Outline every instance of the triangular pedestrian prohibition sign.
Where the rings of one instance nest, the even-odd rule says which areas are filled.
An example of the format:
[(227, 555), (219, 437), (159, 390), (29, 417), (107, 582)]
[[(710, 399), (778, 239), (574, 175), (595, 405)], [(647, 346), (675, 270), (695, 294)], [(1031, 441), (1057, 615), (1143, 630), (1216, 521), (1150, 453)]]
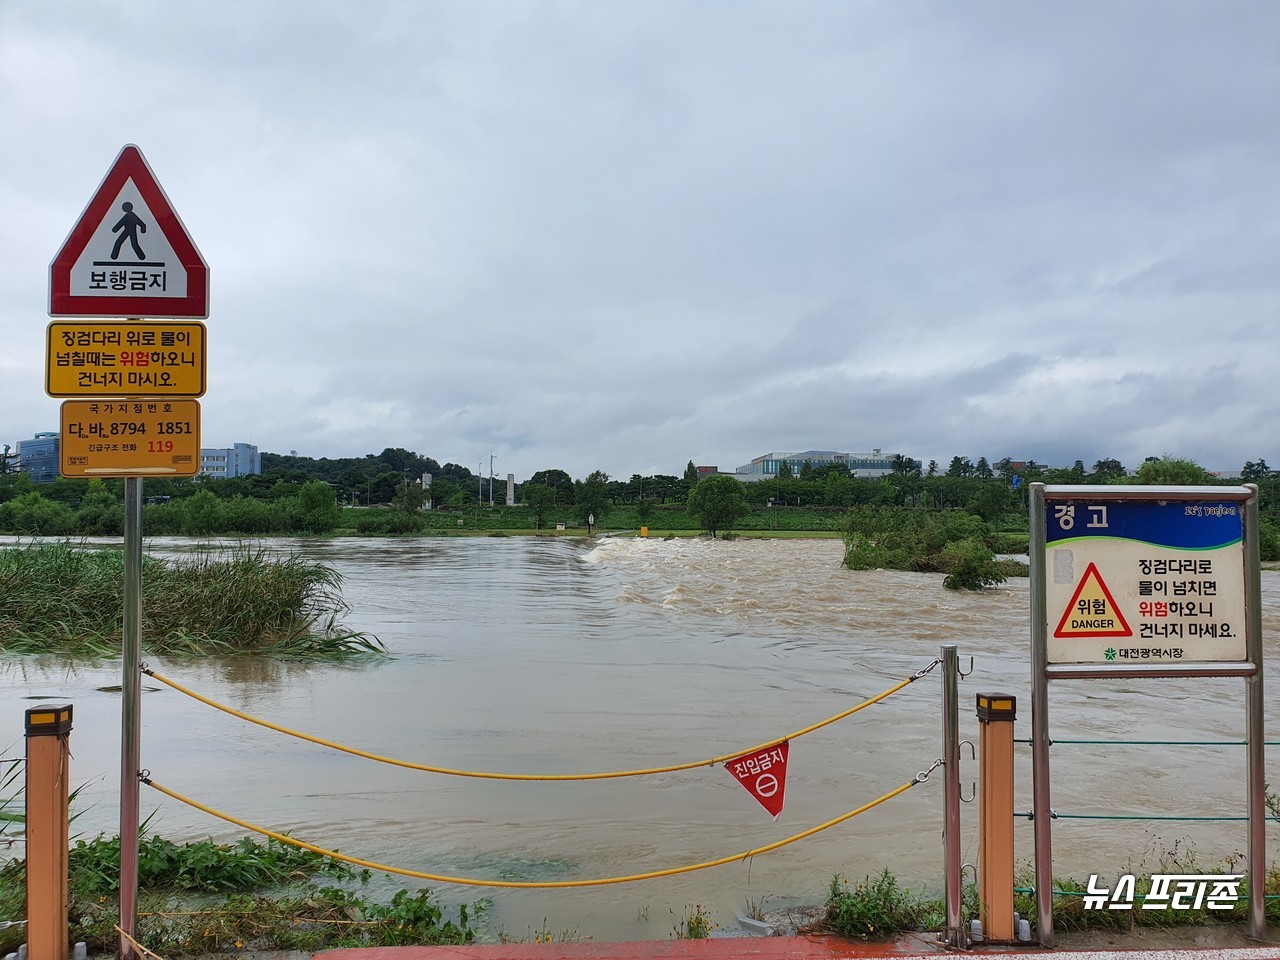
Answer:
[(726, 762), (725, 767), (776, 821), (782, 810), (784, 801), (789, 744), (785, 741), (779, 744), (736, 757)]
[(49, 315), (55, 317), (208, 317), (208, 268), (139, 149), (131, 144), (124, 147), (50, 265)]
[(1094, 563), (1090, 561), (1053, 635), (1057, 638), (1103, 637), (1131, 637), (1133, 633)]

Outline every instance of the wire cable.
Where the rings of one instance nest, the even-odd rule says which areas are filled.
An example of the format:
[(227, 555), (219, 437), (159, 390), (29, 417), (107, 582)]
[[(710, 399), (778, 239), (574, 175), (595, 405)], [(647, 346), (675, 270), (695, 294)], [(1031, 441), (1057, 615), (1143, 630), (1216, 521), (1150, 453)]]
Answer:
[(143, 954), (155, 960), (167, 960), (144, 946), (117, 924), (113, 927), (121, 937)]
[(923, 772), (904, 784), (857, 808), (822, 824), (781, 840), (734, 855), (690, 865), (624, 876), (572, 881), (515, 881), (485, 880), (436, 874), (390, 866), (332, 851), (237, 818), (180, 794), (154, 781), (144, 773), (139, 781), (171, 798), (224, 821), (284, 843), (357, 866), (433, 882), (484, 887), (519, 888), (570, 888), (600, 886), (679, 875), (743, 860), (778, 849), (816, 834), (865, 812), (927, 780), (929, 773)]
[[(1050, 738), (1049, 745), (1100, 745), (1139, 746), (1191, 746), (1214, 747), (1247, 746), (1249, 741), (1175, 740), (1113, 740), (1091, 739), (1066, 739)], [(1029, 738), (1020, 738), (1013, 742), (1029, 746), (1033, 741)], [(1266, 746), (1280, 745), (1280, 741), (1265, 741)]]
[[(1186, 822), (1246, 822), (1249, 818), (1245, 816), (1223, 816), (1128, 814), (1101, 814), (1059, 813), (1055, 811), (1050, 813), (1050, 819), (1100, 820), (1121, 821), (1163, 821)], [(1014, 812), (1014, 817), (1034, 820), (1034, 811)], [(1272, 822), (1280, 821), (1280, 816), (1267, 816), (1262, 819)]]

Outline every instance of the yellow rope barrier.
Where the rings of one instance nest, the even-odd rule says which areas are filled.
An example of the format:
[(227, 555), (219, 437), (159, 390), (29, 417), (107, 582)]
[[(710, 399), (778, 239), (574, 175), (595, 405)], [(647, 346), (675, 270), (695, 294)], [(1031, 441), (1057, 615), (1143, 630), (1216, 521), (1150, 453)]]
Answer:
[(779, 841), (734, 855), (691, 865), (625, 876), (575, 881), (496, 881), (440, 875), (390, 866), (350, 856), (305, 842), (234, 817), (184, 796), (144, 776), (141, 782), (176, 800), (234, 825), (290, 845), (357, 866), (433, 882), (485, 887), (516, 888), (569, 888), (599, 886), (672, 876), (723, 865), (767, 853), (816, 834), (865, 812), (902, 793), (928, 777), (923, 773), (891, 791), (855, 809), (824, 823)]
[(206, 697), (144, 666), (144, 673), (169, 687), (221, 712), (280, 733), (356, 756), (412, 770), (463, 777), (500, 780), (531, 781), (577, 781), (632, 777), (674, 772), (722, 763), (748, 753), (770, 748), (800, 737), (845, 718), (894, 694), (931, 670), (936, 663), (901, 681), (883, 692), (839, 713), (785, 736), (708, 759), (643, 769), (582, 774), (527, 774), (473, 771), (410, 762), (373, 753), (291, 729), (245, 713)]
[(132, 946), (142, 953), (154, 960), (166, 960), (144, 946), (126, 932), (118, 924), (113, 926), (123, 939), (128, 941)]

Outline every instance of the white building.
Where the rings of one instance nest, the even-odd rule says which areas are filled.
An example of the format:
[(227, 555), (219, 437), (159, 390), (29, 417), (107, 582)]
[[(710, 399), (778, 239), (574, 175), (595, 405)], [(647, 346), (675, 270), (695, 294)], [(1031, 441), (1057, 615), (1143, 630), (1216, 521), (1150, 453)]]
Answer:
[(752, 482), (775, 478), (784, 462), (788, 464), (792, 477), (798, 477), (801, 469), (806, 461), (813, 468), (821, 468), (833, 463), (845, 464), (853, 476), (867, 478), (877, 478), (893, 473), (893, 454), (884, 454), (878, 447), (867, 453), (848, 453), (826, 450), (813, 450), (795, 453), (783, 452), (771, 452), (755, 458), (750, 463), (737, 468), (732, 476), (744, 482)]
[(260, 454), (256, 445), (238, 443), (230, 448), (201, 448), (200, 475), (218, 478), (227, 478), (246, 475), (261, 474)]

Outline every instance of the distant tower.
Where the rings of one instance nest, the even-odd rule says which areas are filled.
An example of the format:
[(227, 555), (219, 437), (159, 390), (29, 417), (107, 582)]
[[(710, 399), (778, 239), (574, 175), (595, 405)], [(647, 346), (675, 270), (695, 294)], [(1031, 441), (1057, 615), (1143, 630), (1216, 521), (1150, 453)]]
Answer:
[(515, 485), (514, 474), (508, 472), (507, 479), (506, 506), (515, 506)]

